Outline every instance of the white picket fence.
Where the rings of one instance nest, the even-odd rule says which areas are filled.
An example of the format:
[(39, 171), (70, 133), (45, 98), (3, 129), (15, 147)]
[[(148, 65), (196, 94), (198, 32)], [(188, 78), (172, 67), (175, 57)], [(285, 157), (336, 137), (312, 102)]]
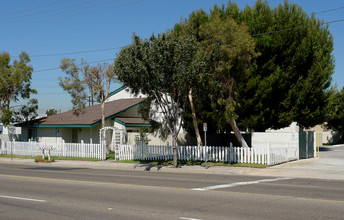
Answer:
[[(231, 147), (197, 146), (178, 146), (178, 160), (197, 161), (205, 161), (207, 155), (207, 161), (237, 163), (245, 163), (273, 165), (298, 159), (298, 149), (294, 146), (288, 146), (276, 148), (271, 148), (270, 143), (264, 148), (246, 148), (229, 146)], [(152, 161), (157, 160), (171, 160), (173, 156), (172, 146), (160, 146), (138, 145), (118, 145), (115, 151), (115, 160), (148, 160)]]
[(104, 148), (99, 144), (95, 144), (83, 143), (83, 141), (80, 143), (55, 143), (33, 142), (21, 142), (13, 141), (11, 142), (2, 142), (0, 148), (0, 154), (10, 154), (26, 156), (39, 156), (43, 154), (47, 155), (48, 153), (52, 156), (65, 157), (73, 157), (90, 158), (94, 158), (102, 160), (106, 160), (106, 152)]

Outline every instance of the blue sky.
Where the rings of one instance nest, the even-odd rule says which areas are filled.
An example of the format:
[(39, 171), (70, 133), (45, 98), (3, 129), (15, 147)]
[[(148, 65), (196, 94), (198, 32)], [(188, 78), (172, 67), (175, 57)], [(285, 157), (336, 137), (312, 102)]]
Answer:
[[(8, 51), (13, 58), (17, 58), (21, 51), (26, 51), (31, 58), (31, 64), (34, 68), (32, 87), (38, 90), (38, 94), (32, 97), (39, 99), (39, 113), (43, 113), (48, 109), (52, 108), (64, 111), (71, 109), (70, 96), (59, 87), (57, 78), (65, 74), (57, 68), (60, 64), (60, 60), (65, 57), (74, 58), (78, 61), (83, 58), (90, 62), (105, 60), (111, 64), (120, 47), (130, 44), (133, 32), (144, 38), (148, 37), (153, 33), (157, 34), (170, 29), (183, 18), (187, 18), (192, 11), (202, 8), (208, 11), (216, 4), (226, 4), (228, 0), (51, 0), (47, 1), (41, 0), (12, 0), (2, 2), (0, 10), (0, 38), (1, 46), (0, 51)], [(336, 61), (336, 67), (333, 76), (333, 84), (340, 89), (344, 86), (344, 61), (344, 21), (330, 24), (330, 30), (334, 37), (334, 54)], [(309, 13), (344, 7), (343, 0), (306, 0), (294, 1), (290, 0), (291, 3), (296, 3)], [(316, 16), (326, 22), (344, 19), (344, 8), (343, 9), (316, 14)], [(239, 7), (243, 8), (247, 5), (253, 6), (256, 0), (237, 0)], [(284, 1), (282, 0), (269, 0), (269, 4), (273, 7)], [(74, 54), (67, 54), (82, 51), (94, 51)], [(113, 91), (121, 85), (113, 85)], [(27, 101), (13, 104), (14, 105), (26, 103)]]

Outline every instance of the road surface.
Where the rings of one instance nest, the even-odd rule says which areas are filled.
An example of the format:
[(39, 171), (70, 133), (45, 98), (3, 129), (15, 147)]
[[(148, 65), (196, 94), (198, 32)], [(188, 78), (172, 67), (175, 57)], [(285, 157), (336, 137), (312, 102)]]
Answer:
[(0, 219), (344, 219), (344, 181), (336, 180), (307, 179), (297, 178), (232, 175), (217, 175), (167, 172), (153, 172), (141, 171), (59, 167), (39, 164), (26, 165), (10, 164), (1, 164), (0, 171)]

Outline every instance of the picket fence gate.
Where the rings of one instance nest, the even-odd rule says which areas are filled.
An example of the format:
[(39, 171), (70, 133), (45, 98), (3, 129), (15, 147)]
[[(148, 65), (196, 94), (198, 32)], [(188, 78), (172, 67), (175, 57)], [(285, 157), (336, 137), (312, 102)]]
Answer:
[(81, 143), (55, 143), (33, 142), (27, 142), (7, 141), (1, 143), (0, 148), (0, 154), (11, 154), (25, 156), (33, 156), (48, 155), (62, 157), (73, 157), (90, 158), (94, 158), (102, 160), (106, 160), (106, 152), (104, 148), (101, 144), (85, 143), (82, 140)]
[[(204, 146), (178, 146), (177, 159), (187, 161), (206, 161), (220, 162), (237, 163), (248, 163), (272, 165), (298, 159), (298, 147), (286, 145), (286, 147), (272, 148), (269, 142), (265, 148), (257, 148), (233, 147), (232, 144), (228, 147)], [(151, 161), (158, 160), (169, 160), (173, 159), (173, 150), (171, 146), (145, 145), (139, 144), (141, 145), (117, 145), (115, 152), (115, 160), (147, 160)]]

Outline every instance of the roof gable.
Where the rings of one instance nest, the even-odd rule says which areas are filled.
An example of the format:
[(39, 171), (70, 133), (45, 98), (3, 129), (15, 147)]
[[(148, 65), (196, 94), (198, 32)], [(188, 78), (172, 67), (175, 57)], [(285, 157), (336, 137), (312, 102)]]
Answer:
[[(23, 127), (31, 126), (36, 127), (91, 127), (100, 123), (101, 123), (101, 105), (100, 104), (96, 105), (90, 106), (85, 109), (85, 113), (78, 116), (74, 115), (72, 111), (62, 113), (31, 121), (18, 124), (16, 126)], [(105, 119), (107, 120), (115, 117), (131, 109), (136, 107), (142, 103), (146, 99), (142, 98), (133, 98), (129, 99), (122, 99), (109, 102), (105, 102)]]

